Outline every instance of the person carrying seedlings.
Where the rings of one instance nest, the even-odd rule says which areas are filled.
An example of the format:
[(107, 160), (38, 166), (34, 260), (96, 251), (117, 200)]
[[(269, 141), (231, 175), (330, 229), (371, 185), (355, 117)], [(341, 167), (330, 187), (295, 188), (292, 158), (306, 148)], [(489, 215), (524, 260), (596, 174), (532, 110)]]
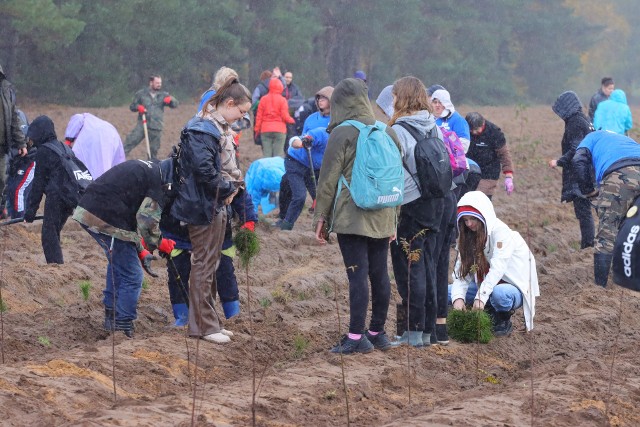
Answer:
[(517, 308), (523, 307), (527, 331), (532, 329), (535, 312), (535, 298), (540, 296), (535, 259), (521, 235), (511, 229), (497, 217), (490, 199), (482, 191), (472, 191), (465, 194), (457, 204), (457, 223), (459, 234), (457, 248), (459, 252), (454, 269), (454, 282), (449, 287), (450, 299), (454, 310), (465, 310), (468, 305), (474, 310), (486, 310), (492, 318), (494, 335), (505, 336), (510, 334), (512, 330), (511, 316)]
[[(402, 207), (398, 220), (397, 239), (391, 243), (391, 258), (398, 291), (402, 298), (402, 303), (397, 305), (398, 332), (401, 337), (395, 344), (407, 343), (415, 347), (431, 344), (431, 337), (437, 342), (434, 327), (436, 323), (437, 301), (436, 272), (439, 255), (438, 242), (442, 239), (440, 235), (447, 231), (446, 227), (441, 228), (446, 209), (450, 218), (455, 208), (455, 197), (451, 189), (451, 173), (445, 194), (435, 196), (426, 191), (422, 191), (417, 170), (416, 148), (419, 142), (428, 144), (435, 143), (441, 144), (443, 151), (442, 133), (436, 124), (436, 119), (431, 113), (431, 108), (424, 83), (414, 77), (403, 77), (395, 82), (390, 91), (385, 88), (375, 102), (390, 118), (389, 124), (396, 133), (402, 146), (405, 181)], [(409, 264), (410, 255), (405, 252), (404, 242), (411, 242), (410, 251), (420, 257)], [(441, 140), (423, 140), (431, 135)], [(446, 288), (443, 292), (446, 298)], [(446, 313), (446, 299), (444, 305)]]
[(491, 199), (495, 192), (500, 174), (501, 169), (505, 177), (504, 186), (507, 195), (511, 195), (515, 188), (513, 181), (513, 172), (514, 168), (510, 152), (506, 143), (505, 135), (498, 126), (487, 120), (479, 112), (472, 112), (467, 114), (465, 118), (471, 130), (471, 140), (469, 148), (466, 154), (468, 158), (472, 159), (480, 166), (481, 172), (481, 179), (477, 187), (478, 190), (483, 192)]
[[(326, 244), (327, 228), (337, 233), (337, 238), (349, 281), (349, 294), (350, 316), (349, 333), (332, 349), (331, 353), (367, 353), (373, 351), (374, 347), (382, 350), (390, 348), (390, 342), (384, 330), (390, 298), (390, 283), (387, 265), (389, 243), (395, 236), (397, 208), (393, 207), (365, 210), (356, 205), (350, 191), (345, 190), (337, 194), (341, 176), (353, 184), (353, 169), (356, 156), (356, 148), (360, 133), (356, 127), (347, 124), (339, 126), (347, 120), (354, 120), (367, 125), (374, 125), (375, 119), (368, 96), (368, 87), (360, 80), (349, 78), (338, 83), (331, 97), (331, 120), (327, 130), (330, 135), (320, 172), (314, 221), (316, 239), (321, 244)], [(369, 279), (371, 283), (372, 312), (369, 328), (365, 331), (365, 324), (369, 300)], [(389, 126), (385, 131), (391, 139), (394, 149), (401, 150), (400, 143), (395, 133)], [(400, 163), (398, 173), (402, 172)]]
[(225, 343), (230, 341), (231, 332), (222, 328), (214, 305), (217, 288), (216, 270), (220, 259), (227, 221), (227, 212), (226, 205), (230, 204), (238, 193), (239, 188), (236, 182), (225, 180), (222, 172), (221, 157), (223, 140), (230, 136), (230, 124), (243, 117), (251, 107), (251, 94), (235, 77), (227, 80), (206, 104), (201, 111), (186, 124), (181, 141), (181, 152), (178, 162), (181, 173), (181, 182), (170, 212), (173, 217), (187, 224), (192, 249), (189, 294), (189, 335), (217, 343)]
[(548, 164), (550, 168), (562, 167), (562, 179), (561, 202), (572, 202), (575, 215), (579, 222), (581, 234), (581, 249), (594, 246), (595, 226), (590, 201), (581, 194), (578, 188), (578, 178), (572, 164), (572, 160), (578, 146), (585, 136), (594, 130), (592, 124), (582, 111), (582, 106), (576, 93), (572, 91), (566, 91), (561, 94), (551, 108), (565, 123), (565, 128), (561, 143), (562, 156), (557, 159), (549, 160)]
[(151, 253), (157, 248), (161, 253), (170, 254), (176, 245), (173, 240), (162, 238), (159, 226), (161, 213), (168, 193), (173, 184), (173, 158), (160, 161), (129, 160), (119, 164), (108, 170), (90, 185), (78, 204), (73, 217), (98, 243), (105, 253), (108, 260), (103, 302), (105, 309), (105, 330), (122, 331), (127, 337), (132, 338), (134, 333), (134, 321), (137, 317), (137, 305), (141, 293), (143, 280), (143, 268), (153, 276), (150, 266), (150, 261), (156, 259)]
[(640, 145), (630, 137), (607, 131), (594, 131), (586, 136), (578, 146), (571, 164), (576, 172), (580, 192), (589, 199), (595, 199), (595, 207), (599, 222), (595, 238), (594, 265), (594, 278), (597, 285), (606, 287), (612, 260), (613, 245), (621, 223), (636, 198), (640, 196)]
[(64, 262), (60, 239), (61, 230), (76, 206), (77, 198), (73, 203), (65, 198), (63, 193), (68, 177), (62, 157), (58, 152), (64, 150), (64, 144), (57, 140), (53, 121), (47, 116), (39, 116), (30, 125), (27, 134), (27, 138), (36, 149), (35, 162), (36, 167), (33, 177), (33, 183), (27, 199), (24, 217), (25, 222), (33, 222), (43, 197), (46, 193), (44, 216), (41, 234), (41, 243), (47, 264), (63, 264)]

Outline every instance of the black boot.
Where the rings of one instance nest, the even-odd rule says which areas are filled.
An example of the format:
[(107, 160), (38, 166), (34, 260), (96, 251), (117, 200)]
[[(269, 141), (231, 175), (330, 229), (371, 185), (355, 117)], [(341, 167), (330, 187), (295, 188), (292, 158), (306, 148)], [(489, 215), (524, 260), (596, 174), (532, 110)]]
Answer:
[(396, 321), (396, 336), (401, 337), (407, 329), (407, 307), (401, 303), (396, 305), (397, 310)]
[(115, 330), (118, 331), (123, 331), (124, 334), (129, 338), (133, 338), (134, 332), (134, 328), (133, 321), (129, 320), (116, 320), (115, 325)]
[(594, 253), (594, 279), (596, 284), (603, 287), (606, 287), (608, 279), (610, 268), (612, 262), (613, 256), (612, 254), (602, 253)]
[(508, 311), (506, 312), (495, 312), (494, 320), (494, 336), (509, 336), (513, 328), (511, 317), (514, 311)]

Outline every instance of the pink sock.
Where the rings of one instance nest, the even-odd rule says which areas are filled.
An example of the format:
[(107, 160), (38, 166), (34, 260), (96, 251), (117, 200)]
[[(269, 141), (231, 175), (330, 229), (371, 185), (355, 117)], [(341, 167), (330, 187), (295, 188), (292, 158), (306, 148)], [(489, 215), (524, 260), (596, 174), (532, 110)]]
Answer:
[(360, 340), (362, 336), (362, 334), (355, 334), (349, 333), (348, 336), (349, 339), (356, 340)]
[(369, 330), (368, 331), (368, 332), (370, 335), (375, 336), (379, 334), (381, 332), (376, 332)]

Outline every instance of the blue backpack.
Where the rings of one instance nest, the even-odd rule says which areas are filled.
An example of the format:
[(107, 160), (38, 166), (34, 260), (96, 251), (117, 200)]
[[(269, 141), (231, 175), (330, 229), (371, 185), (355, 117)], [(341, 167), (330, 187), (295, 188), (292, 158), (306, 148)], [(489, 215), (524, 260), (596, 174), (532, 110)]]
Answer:
[(404, 173), (401, 153), (390, 136), (386, 131), (386, 125), (378, 121), (373, 125), (366, 125), (356, 120), (348, 120), (338, 125), (343, 126), (351, 125), (360, 131), (357, 142), (355, 159), (352, 170), (351, 183), (348, 183), (343, 174), (339, 179), (336, 197), (337, 201), (343, 185), (348, 189), (355, 204), (361, 209), (373, 210), (402, 205), (404, 188)]

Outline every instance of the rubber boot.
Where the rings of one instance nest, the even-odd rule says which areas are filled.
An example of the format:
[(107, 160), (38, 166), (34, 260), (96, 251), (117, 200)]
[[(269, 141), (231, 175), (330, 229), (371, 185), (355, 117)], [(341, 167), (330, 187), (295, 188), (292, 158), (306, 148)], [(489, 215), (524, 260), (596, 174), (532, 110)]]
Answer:
[(235, 301), (226, 302), (222, 303), (223, 311), (226, 319), (229, 319), (233, 317), (238, 315), (240, 312), (240, 304), (239, 300), (235, 300)]
[(407, 307), (401, 303), (396, 305), (396, 339), (400, 339), (400, 338), (407, 329)]
[(509, 311), (507, 312), (495, 312), (494, 332), (494, 336), (509, 336), (513, 328), (511, 317), (514, 311)]
[(188, 306), (184, 302), (179, 304), (173, 304), (172, 306), (175, 322), (173, 326), (178, 327), (182, 327), (188, 325)]
[(291, 223), (283, 219), (280, 225), (280, 229), (285, 231), (289, 231), (293, 229), (294, 224)]
[(613, 257), (613, 254), (601, 253), (594, 253), (594, 278), (596, 285), (606, 287), (608, 280), (609, 273)]
[(414, 347), (424, 347), (423, 336), (423, 331), (405, 331), (400, 338), (400, 339), (391, 343), (392, 346), (399, 346), (403, 344), (408, 344)]
[(113, 309), (105, 308), (105, 310), (104, 329), (108, 331), (112, 331), (113, 329), (113, 316), (114, 314)]
[(133, 338), (135, 327), (134, 329), (133, 321), (129, 320), (116, 320), (115, 325), (115, 330), (117, 331), (121, 331), (129, 338)]

